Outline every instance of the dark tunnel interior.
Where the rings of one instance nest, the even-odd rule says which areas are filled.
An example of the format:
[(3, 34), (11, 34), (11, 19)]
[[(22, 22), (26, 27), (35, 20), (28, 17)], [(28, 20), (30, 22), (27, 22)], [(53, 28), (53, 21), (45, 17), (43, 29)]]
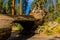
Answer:
[[(28, 32), (32, 30), (35, 30), (34, 25), (35, 25), (35, 22), (33, 21), (15, 21), (15, 23), (20, 23), (24, 29), (24, 31), (28, 31)], [(34, 29), (33, 29), (33, 28), (34, 28)]]

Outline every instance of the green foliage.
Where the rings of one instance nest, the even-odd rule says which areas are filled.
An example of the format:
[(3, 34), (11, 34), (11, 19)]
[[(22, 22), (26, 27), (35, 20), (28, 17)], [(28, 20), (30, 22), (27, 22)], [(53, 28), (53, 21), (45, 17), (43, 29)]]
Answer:
[(44, 5), (45, 1), (43, 0), (34, 0), (34, 1), (31, 6), (31, 10), (32, 9), (35, 7), (45, 6)]
[(16, 22), (16, 26), (19, 30), (23, 30), (23, 28), (21, 24), (17, 23)]
[(0, 0), (0, 13), (2, 13), (3, 7), (3, 0)]
[(49, 7), (49, 12), (53, 12), (54, 11), (54, 7), (52, 3), (51, 3)]
[(54, 28), (51, 30), (55, 33), (60, 33), (60, 24), (59, 24)]
[(55, 21), (58, 17), (59, 19), (60, 15), (58, 11), (53, 11), (55, 12), (51, 12), (46, 15), (45, 20), (45, 21), (49, 22), (50, 21)]
[(49, 22), (44, 22), (43, 24), (44, 26), (49, 24), (47, 23)]
[(58, 18), (54, 21), (59, 22), (60, 22), (60, 17), (57, 17)]
[(38, 26), (39, 33), (40, 33), (44, 31), (44, 27), (40, 26)]
[(5, 8), (6, 7), (6, 3), (4, 2), (3, 4), (3, 8)]
[(46, 33), (48, 35), (53, 35), (53, 31), (52, 30), (48, 30), (47, 28)]
[(12, 26), (12, 30), (18, 30), (22, 31), (23, 29), (22, 25), (20, 23), (16, 23)]
[(15, 15), (19, 15), (20, 13), (20, 6), (15, 5), (15, 10), (17, 14)]
[[(8, 11), (9, 8), (6, 8), (9, 6), (10, 7), (10, 3), (7, 7), (7, 3), (3, 1), (6, 1), (4, 0), (0, 0), (0, 13), (4, 13), (2, 14), (6, 13), (10, 13), (8, 12), (9, 10)], [(9, 3), (11, 0), (8, 2)]]
[(8, 0), (8, 14), (11, 14), (12, 4), (12, 0)]

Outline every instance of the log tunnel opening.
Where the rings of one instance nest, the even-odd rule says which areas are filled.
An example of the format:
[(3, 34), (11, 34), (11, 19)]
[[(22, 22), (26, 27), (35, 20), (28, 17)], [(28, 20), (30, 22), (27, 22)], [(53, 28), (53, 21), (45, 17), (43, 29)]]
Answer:
[(20, 23), (24, 29), (23, 31), (25, 31), (22, 33), (32, 33), (30, 32), (36, 30), (36, 29), (35, 25), (34, 27), (35, 23), (34, 21), (13, 21), (16, 23)]

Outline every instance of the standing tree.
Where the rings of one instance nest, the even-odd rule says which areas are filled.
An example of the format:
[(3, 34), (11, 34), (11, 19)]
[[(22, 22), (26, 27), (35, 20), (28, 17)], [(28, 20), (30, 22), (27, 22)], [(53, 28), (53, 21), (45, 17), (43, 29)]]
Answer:
[(20, 0), (20, 15), (22, 15), (22, 0)]
[(19, 15), (20, 13), (20, 4), (19, 6), (20, 2), (19, 4), (20, 0), (16, 0), (15, 3), (15, 11), (16, 15)]
[(12, 0), (12, 15), (14, 15), (15, 11), (15, 0)]

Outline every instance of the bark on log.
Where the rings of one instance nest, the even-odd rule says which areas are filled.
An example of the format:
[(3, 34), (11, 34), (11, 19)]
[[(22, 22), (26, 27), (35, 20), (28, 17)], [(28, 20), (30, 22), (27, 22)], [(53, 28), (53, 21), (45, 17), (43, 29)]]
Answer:
[(35, 21), (35, 18), (33, 16), (29, 15), (13, 15), (15, 16), (10, 15), (6, 15), (0, 14), (0, 20), (3, 20), (1, 19), (5, 20), (16, 21)]
[[(12, 16), (0, 14), (0, 40), (5, 40), (10, 36), (11, 32), (11, 26), (13, 21), (23, 21), (21, 22), (26, 21), (35, 21), (35, 20), (32, 16), (28, 15), (22, 15), (16, 16)], [(32, 28), (31, 26), (30, 28)], [(32, 23), (32, 25), (33, 25), (33, 24)], [(28, 26), (28, 28), (29, 28), (29, 27)]]
[(13, 20), (20, 21), (35, 21), (35, 18), (33, 16), (29, 15), (21, 15), (17, 16), (11, 17), (15, 19)]
[(10, 37), (11, 33), (11, 27), (12, 23), (11, 25), (12, 21), (10, 20), (13, 20), (11, 17), (0, 14), (0, 40), (5, 40)]

